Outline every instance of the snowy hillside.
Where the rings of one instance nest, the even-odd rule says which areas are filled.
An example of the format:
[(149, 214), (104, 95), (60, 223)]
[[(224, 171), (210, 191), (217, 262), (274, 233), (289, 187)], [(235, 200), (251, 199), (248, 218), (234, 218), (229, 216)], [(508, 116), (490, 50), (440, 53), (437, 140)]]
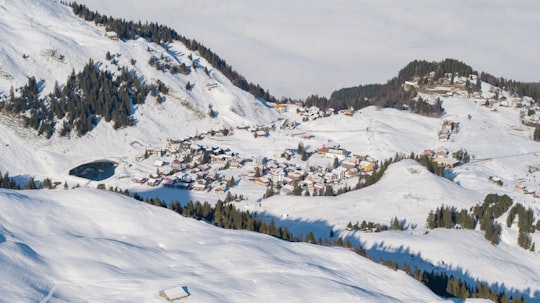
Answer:
[[(5, 117), (0, 118), (0, 127), (10, 128), (3, 130), (2, 148), (9, 147), (6, 151), (22, 155), (40, 150), (40, 163), (28, 163), (37, 173), (49, 170), (49, 165), (57, 165), (59, 154), (82, 155), (83, 161), (96, 159), (109, 154), (126, 155), (134, 151), (129, 144), (135, 142), (148, 146), (160, 143), (169, 138), (182, 138), (215, 129), (271, 122), (280, 116), (251, 95), (234, 86), (218, 71), (179, 42), (171, 43), (167, 48), (142, 40), (115, 41), (105, 37), (105, 28), (96, 26), (73, 15), (70, 8), (54, 1), (42, 0), (38, 1), (8, 1), (3, 3), (0, 12), (1, 43), (0, 64), (0, 89), (7, 97), (11, 87), (18, 88), (27, 82), (27, 77), (35, 77), (39, 82), (42, 97), (51, 91), (56, 83), (63, 84), (72, 70), (79, 71), (92, 59), (104, 69), (114, 72), (122, 65), (142, 76), (147, 83), (163, 82), (171, 90), (159, 104), (149, 95), (146, 103), (133, 108), (133, 117), (137, 126), (112, 132), (112, 123), (101, 122), (86, 138), (75, 138), (75, 144), (65, 144), (65, 138), (59, 138), (57, 133), (49, 140), (42, 140), (30, 131), (22, 131), (29, 141), (20, 146), (9, 137), (17, 123)], [(187, 75), (158, 71), (147, 63), (152, 56), (189, 65), (193, 64), (191, 58), (197, 62), (197, 68)], [(20, 165), (4, 158), (0, 170), (16, 173)], [(208, 116), (209, 107), (218, 115), (215, 119)], [(106, 52), (111, 53), (116, 63), (106, 60)], [(193, 89), (185, 89), (188, 81)], [(112, 143), (125, 142), (122, 146)], [(29, 161), (37, 157), (28, 156)]]
[[(42, 0), (40, 1), (28, 1), (6, 2), (0, 11), (3, 44), (0, 62), (1, 74), (0, 87), (7, 96), (11, 87), (18, 88), (27, 82), (27, 77), (35, 77), (39, 82), (42, 96), (51, 91), (56, 81), (61, 85), (65, 82), (72, 70), (79, 71), (91, 58), (103, 69), (114, 71), (124, 66), (142, 76), (148, 84), (161, 81), (171, 89), (161, 106), (151, 106), (150, 99), (146, 107), (135, 109), (135, 117), (147, 131), (155, 131), (155, 120), (178, 121), (168, 129), (160, 131), (170, 136), (174, 131), (178, 135), (193, 135), (199, 126), (201, 132), (213, 127), (266, 122), (275, 119), (276, 115), (263, 104), (248, 94), (233, 86), (223, 75), (195, 53), (190, 52), (182, 43), (175, 42), (164, 47), (141, 39), (124, 41), (105, 38), (105, 29), (73, 15), (70, 7), (61, 5), (55, 1)], [(148, 63), (151, 57), (158, 58), (162, 61), (196, 66), (189, 75), (175, 74), (157, 70)], [(202, 123), (198, 123), (198, 118), (205, 117), (210, 105), (218, 115), (217, 119), (207, 119)], [(192, 89), (186, 90), (186, 83), (191, 83)], [(113, 58), (106, 60), (107, 51)], [(185, 124), (189, 124), (193, 128), (185, 129)]]
[[(516, 202), (532, 208), (536, 222), (540, 213), (537, 199), (531, 193), (540, 190), (537, 171), (539, 144), (532, 140), (533, 128), (521, 124), (518, 108), (495, 104), (490, 108), (482, 104), (482, 98), (442, 97), (445, 114), (442, 118), (429, 118), (390, 109), (365, 108), (351, 116), (339, 115), (302, 123), (293, 131), (279, 130), (251, 145), (246, 144), (248, 138), (237, 135), (224, 140), (204, 139), (210, 145), (220, 145), (249, 154), (258, 153), (273, 159), (280, 159), (280, 153), (287, 148), (295, 149), (301, 141), (306, 149), (315, 150), (323, 146), (339, 145), (352, 153), (367, 154), (377, 159), (392, 157), (397, 153), (421, 153), (426, 149), (453, 152), (464, 148), (472, 157), (472, 161), (446, 171), (453, 181), (436, 176), (414, 161), (407, 160), (391, 165), (381, 180), (372, 186), (335, 197), (300, 197), (280, 195), (255, 203), (248, 201), (240, 203), (246, 209), (263, 213), (280, 224), (288, 226), (295, 233), (307, 234), (312, 231), (316, 237), (326, 238), (331, 229), (365, 246), (372, 255), (406, 262), (429, 270), (442, 271), (464, 279), (471, 285), (483, 281), (502, 291), (525, 296), (528, 300), (537, 301), (540, 287), (534, 278), (540, 271), (535, 265), (539, 255), (517, 246), (518, 230), (515, 224), (510, 229), (506, 225), (506, 215), (497, 220), (503, 225), (501, 244), (494, 246), (485, 240), (482, 231), (438, 230), (426, 230), (426, 222), (429, 212), (443, 205), (466, 209), (480, 204), (488, 193), (507, 194)], [(346, 230), (346, 224), (365, 221), (388, 224), (396, 216), (410, 227), (404, 232), (393, 231), (378, 233), (352, 232)], [(453, 133), (448, 141), (439, 141), (438, 134), (443, 120), (452, 120), (460, 123), (459, 132)], [(246, 186), (243, 179), (236, 192), (252, 193), (252, 199), (260, 198), (266, 189), (260, 185)], [(316, 164), (326, 167), (331, 166), (332, 160), (314, 156), (304, 162), (297, 157), (291, 160), (303, 167)], [(489, 181), (490, 176), (501, 178), (503, 186), (499, 186)], [(490, 96), (490, 86), (484, 83), (483, 95)], [(303, 139), (293, 134), (304, 133), (310, 134), (310, 139)], [(532, 241), (537, 242), (539, 238), (537, 233), (532, 233)], [(288, 115), (294, 119), (295, 113), (291, 110)], [(527, 187), (528, 191), (515, 189)], [(163, 191), (165, 197), (171, 192)], [(196, 195), (190, 198), (202, 199)]]
[[(473, 292), (478, 283), (485, 283), (494, 291), (540, 303), (539, 255), (534, 246), (528, 250), (518, 246), (520, 218), (508, 222), (509, 209), (492, 221), (501, 225), (501, 235), (496, 245), (485, 239), (480, 226), (473, 229), (430, 229), (426, 223), (430, 212), (443, 205), (471, 211), (490, 193), (506, 195), (530, 211), (532, 231), (525, 232), (533, 243), (540, 243), (537, 223), (540, 216), (540, 146), (533, 140), (534, 128), (521, 123), (523, 119), (540, 119), (533, 101), (478, 81), (478, 92), (470, 94), (458, 85), (419, 90), (423, 99), (433, 102), (439, 97), (445, 110), (442, 117), (430, 117), (392, 108), (365, 107), (357, 111), (326, 112), (316, 107), (305, 108), (298, 104), (271, 105), (234, 86), (225, 76), (177, 41), (163, 46), (141, 39), (121, 41), (105, 38), (105, 28), (73, 16), (70, 8), (49, 0), (0, 1), (0, 95), (5, 103), (10, 97), (10, 88), (24, 85), (29, 77), (37, 78), (42, 97), (52, 91), (56, 80), (62, 86), (73, 69), (78, 72), (92, 59), (100, 69), (115, 73), (125, 66), (150, 85), (162, 81), (170, 90), (159, 103), (149, 94), (144, 104), (132, 105), (133, 126), (117, 129), (100, 117), (94, 129), (80, 137), (75, 134), (63, 137), (56, 133), (48, 140), (10, 114), (0, 114), (0, 170), (23, 187), (33, 178), (39, 186), (49, 179), (56, 189), (28, 191), (0, 190), (0, 264), (3, 270), (0, 301), (78, 301), (161, 302), (158, 291), (172, 286), (187, 287), (190, 302), (310, 301), (371, 302), (434, 302), (442, 300), (402, 271), (391, 271), (346, 249), (288, 242), (249, 232), (223, 230), (144, 203), (95, 188), (126, 190), (144, 200), (159, 198), (163, 203), (206, 201), (213, 205), (228, 198), (235, 207), (287, 228), (299, 239), (313, 232), (315, 239), (346, 240), (363, 247), (374, 261), (387, 260), (428, 272), (443, 273), (466, 282)], [(376, 183), (362, 188), (390, 157), (420, 155), (448, 166), (439, 177), (415, 160), (406, 159), (390, 164)], [(73, 175), (74, 167), (103, 160), (113, 165), (111, 176), (92, 179)], [(174, 74), (150, 66), (151, 58), (193, 67), (189, 74)], [(397, 217), (405, 230), (352, 229), (347, 223), (368, 222), (383, 227)], [(458, 153), (470, 155), (470, 161), (457, 161)]]
[(186, 219), (170, 211), (148, 205), (105, 191), (81, 189), (55, 192), (47, 191), (19, 192), (0, 190), (0, 251), (2, 302), (78, 302), (82, 301), (117, 302), (166, 302), (157, 295), (160, 290), (176, 286), (188, 290), (188, 302), (304, 302), (308, 301), (323, 302), (333, 301), (346, 302), (443, 302), (422, 285), (402, 272), (390, 270), (344, 249), (328, 248), (302, 243), (291, 243), (249, 232), (222, 230), (192, 219)]
[[(330, 198), (278, 196), (263, 201), (261, 207), (270, 217), (281, 218), (278, 222), (290, 225), (294, 232), (314, 232), (316, 237), (327, 237), (329, 229), (340, 230), (342, 236), (350, 237), (363, 244), (373, 255), (398, 260), (429, 269), (442, 270), (466, 280), (474, 286), (480, 280), (527, 296), (535, 302), (539, 299), (540, 284), (534, 278), (540, 271), (536, 266), (539, 256), (537, 252), (530, 252), (517, 246), (518, 231), (516, 226), (507, 229), (505, 215), (499, 220), (503, 225), (502, 243), (495, 247), (485, 240), (480, 231), (438, 230), (426, 231), (426, 219), (430, 210), (445, 205), (468, 209), (482, 202), (487, 193), (507, 194), (516, 202), (532, 208), (536, 221), (539, 217), (538, 198), (515, 189), (524, 187), (532, 191), (539, 191), (538, 173), (534, 168), (539, 163), (538, 156), (540, 146), (531, 139), (533, 129), (521, 124), (517, 109), (494, 105), (496, 111), (481, 105), (479, 100), (452, 97), (442, 100), (446, 115), (442, 118), (460, 122), (460, 131), (445, 142), (438, 141), (437, 136), (442, 120), (407, 114), (391, 109), (378, 110), (374, 108), (367, 108), (351, 117), (339, 116), (329, 117), (323, 125), (318, 120), (301, 125), (312, 131), (315, 138), (306, 142), (313, 146), (319, 146), (331, 139), (350, 150), (364, 152), (380, 159), (401, 152), (407, 154), (411, 152), (420, 153), (426, 149), (455, 151), (464, 148), (477, 159), (447, 171), (452, 177), (453, 181), (436, 176), (414, 161), (404, 160), (391, 166), (379, 182), (366, 188)], [(404, 233), (395, 231), (378, 233), (352, 232), (345, 229), (349, 221), (354, 224), (363, 220), (388, 224), (395, 216), (410, 226)], [(503, 186), (497, 186), (487, 180), (491, 175), (503, 179)], [(532, 234), (534, 243), (539, 240), (538, 234)]]

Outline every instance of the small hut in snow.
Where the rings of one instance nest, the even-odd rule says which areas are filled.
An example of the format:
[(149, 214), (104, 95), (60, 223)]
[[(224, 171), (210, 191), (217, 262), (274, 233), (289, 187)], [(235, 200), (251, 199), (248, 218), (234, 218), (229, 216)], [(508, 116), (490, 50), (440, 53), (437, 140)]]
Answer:
[(184, 286), (176, 286), (170, 288), (164, 289), (159, 292), (159, 295), (169, 301), (174, 301), (189, 297), (189, 294)]
[(116, 32), (112, 31), (108, 31), (105, 33), (105, 37), (115, 41), (118, 40), (118, 36)]

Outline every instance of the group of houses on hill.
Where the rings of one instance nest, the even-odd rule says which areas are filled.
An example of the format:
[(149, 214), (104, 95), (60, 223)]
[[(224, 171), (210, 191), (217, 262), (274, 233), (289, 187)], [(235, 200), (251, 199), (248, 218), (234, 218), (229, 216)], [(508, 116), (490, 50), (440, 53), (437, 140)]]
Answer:
[(329, 116), (337, 114), (343, 114), (347, 115), (352, 116), (354, 112), (353, 108), (346, 109), (337, 111), (333, 108), (322, 109), (316, 106), (305, 107), (303, 102), (299, 101), (289, 104), (281, 103), (274, 106), (277, 111), (282, 113), (287, 112), (292, 108), (299, 114), (302, 116), (302, 121), (310, 121)]
[[(290, 107), (294, 107), (297, 113), (301, 115), (303, 121), (310, 121), (337, 114), (341, 114), (351, 116), (355, 113), (353, 108), (337, 111), (332, 108), (330, 108), (323, 110), (316, 106), (304, 107), (302, 102), (298, 101), (293, 104), (284, 104), (286, 103), (275, 104), (274, 107), (278, 112), (287, 112)], [(238, 129), (244, 129), (250, 131), (255, 138), (269, 137), (271, 131), (275, 131), (276, 129), (287, 130), (294, 130), (298, 125), (299, 123), (290, 118), (280, 118), (275, 121), (266, 125), (255, 125), (238, 127)], [(304, 133), (298, 134), (291, 134), (291, 136), (298, 136), (308, 140), (311, 136)]]
[(487, 98), (480, 96), (480, 93), (476, 92), (472, 96), (479, 105), (490, 109), (494, 112), (498, 112), (496, 106), (507, 108), (515, 108), (519, 110), (519, 115), (522, 123), (527, 125), (536, 126), (540, 126), (540, 108), (534, 99), (526, 96), (524, 97), (520, 97), (514, 94), (510, 95), (505, 95), (501, 89), (496, 87), (490, 90), (493, 96)]
[[(163, 148), (147, 148), (143, 154), (137, 157), (137, 161), (152, 161), (156, 171), (146, 176), (136, 176), (131, 179), (135, 183), (172, 188), (221, 193), (226, 193), (233, 184), (218, 172), (228, 169), (238, 169), (244, 167), (249, 161), (251, 168), (243, 176), (247, 179), (261, 185), (280, 187), (282, 194), (292, 194), (295, 187), (299, 187), (303, 190), (307, 190), (314, 194), (321, 194), (328, 186), (332, 186), (350, 178), (357, 177), (362, 179), (370, 175), (378, 166), (378, 161), (366, 155), (355, 155), (338, 146), (323, 146), (311, 154), (335, 160), (334, 165), (330, 167), (325, 167), (310, 165), (302, 166), (285, 161), (256, 157), (249, 159), (241, 159), (237, 153), (218, 147), (205, 147), (197, 143), (193, 138), (182, 140), (169, 139)], [(294, 156), (296, 150), (289, 149), (285, 151)]]
[(280, 118), (274, 122), (266, 125), (265, 124), (236, 127), (239, 129), (247, 130), (253, 134), (254, 138), (260, 138), (269, 136), (271, 131), (278, 129), (287, 129), (291, 130), (295, 128), (297, 124), (293, 120)]
[[(337, 147), (326, 147), (324, 146), (317, 150), (316, 155), (333, 159), (337, 159), (337, 165), (333, 167), (325, 167), (310, 165), (302, 166), (285, 161), (280, 162), (274, 159), (258, 158), (253, 158), (253, 169), (244, 174), (247, 179), (266, 187), (271, 185), (276, 188), (280, 189), (281, 193), (288, 195), (293, 193), (296, 187), (308, 191), (314, 195), (319, 195), (325, 190), (327, 186), (332, 186), (341, 182), (347, 179), (355, 177), (364, 178), (371, 174), (378, 167), (378, 162), (370, 157), (363, 155), (352, 155), (344, 149)], [(288, 149), (283, 154), (295, 156), (296, 151)]]
[(331, 108), (325, 110), (321, 110), (320, 108), (316, 106), (312, 106), (308, 108), (301, 106), (302, 107), (297, 107), (297, 113), (298, 113), (302, 116), (302, 120), (305, 121), (311, 121), (324, 117), (330, 116), (334, 114), (335, 110)]
[(233, 153), (230, 149), (225, 149), (218, 147), (205, 147), (200, 145), (189, 139), (183, 140), (177, 140), (169, 139), (165, 147), (161, 148), (147, 148), (143, 155), (137, 156), (137, 161), (144, 161), (151, 157), (154, 159), (153, 166), (156, 167), (156, 172), (152, 173), (145, 177), (133, 177), (132, 181), (136, 183), (152, 186), (162, 185), (164, 187), (193, 190), (198, 191), (208, 191), (212, 190), (217, 193), (222, 193), (227, 192), (230, 182), (217, 172), (220, 169), (234, 169), (242, 167), (243, 164), (237, 153)]

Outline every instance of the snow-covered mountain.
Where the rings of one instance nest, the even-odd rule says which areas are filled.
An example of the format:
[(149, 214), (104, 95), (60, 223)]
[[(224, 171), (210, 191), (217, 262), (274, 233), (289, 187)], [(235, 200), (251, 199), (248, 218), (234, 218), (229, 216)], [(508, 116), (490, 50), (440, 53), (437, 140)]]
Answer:
[[(42, 96), (52, 91), (56, 82), (63, 85), (72, 71), (78, 72), (92, 59), (104, 70), (115, 71), (120, 67), (126, 66), (150, 84), (159, 80), (171, 89), (159, 105), (150, 95), (145, 104), (138, 105), (132, 110), (137, 126), (116, 132), (112, 131), (112, 123), (99, 123), (94, 131), (85, 138), (76, 138), (74, 144), (67, 145), (60, 143), (66, 141), (56, 135), (50, 140), (37, 139), (32, 132), (17, 130), (19, 134), (28, 137), (29, 141), (19, 146), (10, 136), (17, 128), (10, 127), (16, 122), (2, 116), (2, 127), (9, 126), (3, 131), (2, 146), (10, 148), (2, 153), (4, 158), (0, 170), (16, 173), (21, 163), (7, 160), (12, 152), (20, 155), (39, 150), (40, 158), (28, 155), (24, 157), (30, 166), (35, 168), (36, 173), (48, 171), (50, 165), (71, 165), (61, 154), (75, 155), (81, 153), (86, 157), (98, 158), (107, 154), (127, 155), (131, 149), (129, 143), (135, 142), (148, 146), (159, 143), (168, 138), (183, 138), (215, 129), (265, 123), (275, 120), (279, 115), (262, 101), (232, 85), (230, 81), (198, 55), (190, 51), (182, 43), (174, 42), (165, 47), (141, 39), (124, 41), (115, 41), (105, 37), (105, 29), (73, 15), (70, 7), (62, 5), (56, 1), (5, 1), (0, 8), (2, 36), (0, 59), (0, 90), (8, 97), (11, 88), (18, 88), (26, 83), (28, 77), (35, 77), (39, 83)], [(195, 60), (197, 67), (188, 75), (174, 74), (157, 70), (147, 63), (151, 57), (164, 58), (160, 60), (192, 65)], [(106, 60), (107, 51), (112, 54), (116, 63)], [(218, 116), (212, 119), (208, 114), (210, 107)], [(192, 89), (186, 90), (186, 83), (191, 83)], [(127, 142), (123, 145), (113, 143)], [(132, 65), (132, 59), (138, 63)]]
[[(186, 48), (183, 44), (176, 42), (165, 45), (150, 43), (140, 38), (135, 40), (119, 41), (106, 38), (106, 29), (73, 15), (71, 8), (54, 1), (6, 1), (1, 8), (2, 49), (0, 64), (0, 89), (7, 94), (11, 87), (18, 88), (26, 83), (28, 77), (35, 77), (39, 82), (42, 95), (52, 91), (56, 82), (62, 85), (73, 70), (78, 72), (92, 59), (102, 69), (114, 72), (125, 66), (143, 78), (148, 84), (155, 83), (158, 79), (172, 90), (165, 97), (163, 106), (152, 110), (160, 113), (152, 115), (145, 107), (135, 109), (136, 119), (141, 121), (141, 127), (154, 132), (152, 121), (173, 116), (178, 123), (160, 132), (170, 136), (173, 131), (178, 136), (194, 135), (197, 128), (202, 132), (212, 127), (262, 123), (274, 120), (276, 116), (275, 112), (268, 110), (267, 106), (233, 85), (218, 70), (213, 68), (204, 58)], [(189, 66), (196, 66), (189, 75), (173, 74), (167, 71), (161, 71), (147, 63), (152, 57), (171, 64), (185, 64)], [(195, 119), (206, 116), (210, 105), (219, 116), (214, 120)], [(111, 54), (113, 60), (106, 60), (107, 51)], [(187, 82), (191, 84), (191, 89), (186, 89)], [(142, 118), (144, 114), (152, 116)]]
[[(532, 140), (534, 128), (522, 124), (523, 115), (533, 118), (537, 115), (530, 101), (482, 82), (478, 94), (463, 94), (463, 90), (436, 86), (432, 91), (420, 90), (424, 100), (442, 99), (445, 115), (436, 119), (390, 108), (368, 107), (353, 113), (343, 113), (322, 117), (316, 108), (304, 109), (292, 104), (274, 108), (235, 86), (203, 58), (176, 40), (165, 47), (142, 39), (119, 41), (106, 38), (104, 28), (73, 15), (70, 8), (51, 0), (0, 1), (0, 96), (7, 101), (11, 87), (23, 86), (29, 76), (38, 79), (42, 96), (53, 90), (55, 81), (62, 85), (73, 70), (79, 72), (92, 58), (102, 70), (118, 71), (118, 66), (130, 68), (148, 83), (162, 82), (171, 89), (161, 104), (148, 97), (146, 103), (133, 106), (135, 125), (115, 130), (112, 124), (102, 120), (85, 136), (62, 137), (56, 133), (49, 139), (26, 127), (15, 116), (0, 114), (0, 172), (8, 172), (22, 186), (32, 178), (58, 182), (57, 190), (0, 191), (0, 263), (3, 269), (0, 301), (55, 302), (90, 301), (161, 302), (158, 291), (172, 286), (185, 287), (195, 302), (263, 301), (438, 302), (440, 298), (402, 271), (392, 271), (345, 249), (289, 242), (245, 231), (227, 231), (122, 196), (94, 189), (116, 187), (144, 198), (158, 197), (165, 202), (207, 201), (213, 205), (227, 196), (209, 175), (237, 181), (228, 191), (244, 196), (234, 205), (241, 210), (257, 214), (291, 230), (294, 235), (314, 234), (315, 238), (341, 237), (363, 247), (376, 262), (379, 257), (429, 272), (447, 273), (475, 287), (476, 283), (487, 283), (493, 290), (540, 303), (538, 253), (518, 247), (518, 224), (506, 227), (507, 212), (495, 220), (503, 226), (499, 244), (494, 245), (484, 238), (482, 230), (430, 229), (425, 225), (429, 212), (443, 205), (469, 210), (491, 193), (504, 194), (533, 211), (536, 224), (540, 211), (534, 192), (540, 191), (538, 143)], [(472, 156), (472, 161), (446, 170), (446, 178), (437, 176), (409, 158), (390, 165), (381, 179), (373, 185), (336, 196), (293, 196), (278, 191), (273, 197), (262, 199), (268, 188), (253, 181), (250, 174), (265, 164), (275, 169), (286, 165), (297, 171), (317, 173), (331, 171), (335, 159), (316, 152), (327, 147), (343, 148), (358, 159), (366, 157), (380, 163), (397, 155), (423, 154), (426, 150), (448, 154), (461, 150)], [(188, 155), (171, 151), (171, 142), (201, 134), (183, 149), (223, 150), (223, 157), (235, 157), (241, 165), (235, 168), (201, 166), (209, 186), (199, 191), (133, 183), (134, 178), (161, 174)], [(83, 163), (106, 159), (117, 164), (114, 175), (104, 180), (93, 181), (70, 175), (70, 170)], [(395, 217), (404, 221), (406, 229), (380, 232), (354, 231), (347, 227), (348, 222), (372, 222), (387, 225)], [(199, 65), (187, 75), (162, 72), (147, 63), (153, 56), (165, 61)], [(357, 176), (350, 178), (335, 177), (334, 189), (357, 185)], [(439, 134), (448, 120), (460, 126), (442, 141)], [(305, 160), (295, 152), (300, 144), (313, 154)], [(228, 136), (208, 135), (213, 131), (225, 128), (232, 130)], [(538, 233), (529, 233), (533, 242), (539, 241)], [(500, 186), (488, 181), (490, 177), (502, 181)], [(285, 121), (293, 122), (291, 127), (281, 127)], [(218, 114), (209, 118), (209, 107)], [(290, 159), (281, 156), (286, 152), (293, 153)], [(194, 180), (200, 175), (186, 171)], [(105, 59), (108, 51), (115, 60)]]

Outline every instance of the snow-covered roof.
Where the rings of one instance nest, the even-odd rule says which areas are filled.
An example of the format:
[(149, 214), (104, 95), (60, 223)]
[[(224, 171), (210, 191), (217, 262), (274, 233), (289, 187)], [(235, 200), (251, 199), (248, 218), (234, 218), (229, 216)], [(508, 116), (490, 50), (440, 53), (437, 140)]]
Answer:
[(174, 287), (168, 288), (161, 291), (160, 290), (160, 294), (168, 300), (176, 300), (188, 297), (189, 295), (186, 291), (183, 286), (176, 286)]

